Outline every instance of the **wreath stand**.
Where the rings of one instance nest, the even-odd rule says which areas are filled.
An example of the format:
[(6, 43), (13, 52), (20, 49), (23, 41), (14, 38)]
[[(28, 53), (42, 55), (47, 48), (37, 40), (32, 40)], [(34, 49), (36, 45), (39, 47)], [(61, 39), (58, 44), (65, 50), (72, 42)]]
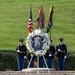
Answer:
[[(46, 60), (44, 56), (42, 56), (45, 64), (46, 66), (46, 68), (39, 68), (39, 57), (41, 56), (37, 55), (37, 60), (38, 64), (36, 69), (38, 74), (39, 72), (40, 74), (39, 70), (41, 69), (45, 69), (49, 72), (47, 73), (50, 73), (50, 71), (46, 62)], [(29, 68), (31, 63), (31, 62), (33, 58), (33, 57), (32, 55), (29, 63), (27, 69), (31, 69)], [(34, 69), (35, 71), (35, 68)]]
[[(44, 56), (49, 48), (50, 42), (50, 40), (48, 34), (43, 32), (42, 30), (38, 29), (35, 30), (31, 33), (29, 34), (26, 40), (26, 45), (30, 53), (32, 52), (34, 54), (32, 55), (27, 68), (26, 72), (31, 71), (29, 72), (36, 71), (38, 72), (36, 73), (40, 73), (40, 71), (46, 71), (47, 70), (49, 74), (50, 72), (50, 71), (46, 62), (46, 60)], [(38, 63), (36, 68), (29, 68), (32, 61), (34, 55), (36, 55), (37, 59), (37, 63)], [(46, 68), (40, 68), (39, 65), (39, 60), (40, 54), (43, 58), (44, 62), (46, 66)], [(38, 50), (38, 46), (42, 46), (39, 48)], [(40, 45), (37, 44), (41, 43), (40, 44)], [(32, 43), (32, 41), (33, 41), (33, 42)], [(36, 45), (36, 46), (35, 47), (35, 45)], [(32, 48), (32, 46), (33, 46), (33, 47)], [(37, 49), (37, 50), (36, 51), (36, 49)]]

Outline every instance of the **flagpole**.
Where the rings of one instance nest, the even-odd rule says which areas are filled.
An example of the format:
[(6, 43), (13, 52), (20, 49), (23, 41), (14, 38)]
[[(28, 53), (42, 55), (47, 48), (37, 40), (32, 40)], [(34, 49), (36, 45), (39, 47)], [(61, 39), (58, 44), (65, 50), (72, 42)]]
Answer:
[(50, 29), (50, 41), (51, 39), (51, 27)]

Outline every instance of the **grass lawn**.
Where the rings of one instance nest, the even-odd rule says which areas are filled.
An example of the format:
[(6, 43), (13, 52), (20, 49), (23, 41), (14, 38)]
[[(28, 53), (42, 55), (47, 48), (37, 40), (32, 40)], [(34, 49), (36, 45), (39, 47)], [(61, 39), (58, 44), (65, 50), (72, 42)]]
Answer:
[[(55, 47), (58, 43), (58, 39), (59, 37), (63, 37), (64, 39), (64, 43), (67, 45), (68, 49), (69, 50), (70, 50), (74, 51), (75, 49), (75, 0), (0, 0), (0, 50), (15, 50), (15, 49), (18, 44), (18, 39), (21, 38), (25, 39), (25, 41), (28, 34), (27, 29), (27, 25), (29, 17), (29, 12), (30, 4), (32, 4), (33, 14), (34, 29), (38, 28), (37, 27), (37, 23), (35, 21), (37, 17), (38, 9), (38, 8), (40, 5), (41, 4), (43, 5), (44, 9), (45, 17), (46, 21), (46, 25), (48, 21), (48, 16), (50, 8), (50, 6), (52, 6), (53, 4), (54, 8), (54, 18), (53, 22), (54, 24), (52, 30), (52, 35), (53, 45), (55, 45)], [(43, 30), (46, 31), (46, 28)]]

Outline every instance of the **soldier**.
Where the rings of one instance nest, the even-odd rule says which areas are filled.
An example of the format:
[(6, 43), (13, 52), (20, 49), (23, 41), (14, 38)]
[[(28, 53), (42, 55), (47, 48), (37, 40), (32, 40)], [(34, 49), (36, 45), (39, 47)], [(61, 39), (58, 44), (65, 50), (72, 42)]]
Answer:
[(17, 54), (18, 56), (17, 55), (18, 65), (18, 70), (21, 71), (24, 67), (24, 58), (26, 58), (26, 56), (27, 52), (26, 47), (23, 43), (23, 41), (25, 40), (21, 39), (19, 40), (19, 44), (17, 48), (16, 49)]
[(52, 40), (51, 39), (51, 44), (49, 49), (47, 53), (46, 52), (46, 56), (48, 68), (52, 68), (52, 64), (54, 57), (55, 52), (55, 48), (52, 44)]
[(59, 45), (56, 46), (56, 49), (58, 61), (58, 70), (64, 70), (64, 58), (66, 58), (67, 50), (67, 48), (65, 44), (63, 44), (63, 38), (59, 38)]

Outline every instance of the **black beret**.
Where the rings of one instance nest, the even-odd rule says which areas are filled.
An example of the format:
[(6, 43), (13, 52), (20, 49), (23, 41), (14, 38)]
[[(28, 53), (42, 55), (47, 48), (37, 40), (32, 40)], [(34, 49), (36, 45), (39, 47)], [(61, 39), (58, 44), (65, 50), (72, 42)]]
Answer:
[(59, 38), (60, 41), (63, 41), (63, 38)]
[(23, 39), (19, 39), (19, 42), (23, 42), (24, 40)]

